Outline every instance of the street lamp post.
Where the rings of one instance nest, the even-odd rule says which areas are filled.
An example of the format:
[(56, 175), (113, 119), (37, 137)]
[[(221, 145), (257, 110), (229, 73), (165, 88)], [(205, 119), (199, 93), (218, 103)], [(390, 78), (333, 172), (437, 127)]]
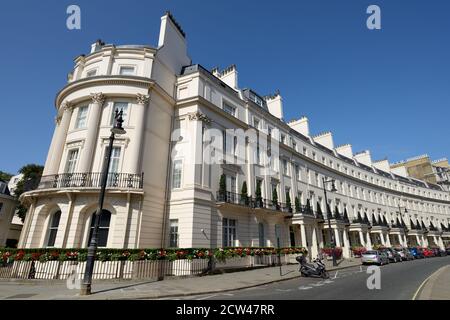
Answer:
[(124, 134), (127, 132), (122, 128), (123, 118), (123, 110), (119, 111), (115, 110), (115, 125), (111, 130), (111, 134), (109, 138), (109, 148), (106, 157), (106, 161), (103, 166), (101, 178), (101, 189), (99, 197), (98, 206), (95, 215), (94, 228), (88, 250), (85, 272), (83, 281), (81, 285), (80, 295), (91, 295), (91, 290), (92, 278), (98, 242), (98, 235), (100, 218), (103, 208), (108, 175), (114, 140), (116, 135)]
[[(403, 230), (405, 234), (406, 246), (408, 243), (407, 230), (405, 225), (404, 227), (403, 225)], [(399, 202), (398, 206), (400, 217), (402, 220), (403, 221), (404, 221), (402, 216), (402, 212), (401, 207)], [(408, 211), (406, 207), (402, 207), (404, 208), (404, 212), (405, 214), (409, 212)]]
[(332, 180), (325, 180), (325, 178), (322, 178), (323, 182), (323, 186), (325, 202), (326, 206), (326, 211), (330, 236), (332, 251), (333, 266), (337, 266), (337, 264), (335, 252), (335, 244), (336, 246), (335, 239), (334, 234), (333, 234), (331, 226), (331, 220), (330, 218), (331, 212), (329, 212), (329, 208), (327, 198), (326, 184), (331, 182), (332, 184), (332, 189), (329, 191), (333, 192), (337, 191), (337, 190), (334, 183), (335, 182), (332, 178)]

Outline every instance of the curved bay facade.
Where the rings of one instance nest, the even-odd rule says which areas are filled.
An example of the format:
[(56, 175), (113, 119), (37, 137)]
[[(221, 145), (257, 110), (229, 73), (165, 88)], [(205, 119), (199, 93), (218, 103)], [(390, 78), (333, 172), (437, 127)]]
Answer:
[[(283, 101), (279, 93), (263, 97), (252, 90), (239, 88), (236, 66), (209, 71), (197, 64), (192, 64), (188, 56), (184, 33), (169, 13), (162, 17), (158, 47), (108, 45), (99, 41), (92, 45), (91, 53), (77, 58), (68, 83), (56, 96), (57, 115), (54, 132), (40, 185), (37, 190), (25, 194), (22, 199), (30, 205), (19, 245), (23, 247), (87, 247), (100, 188), (100, 179), (115, 109), (123, 110), (126, 134), (117, 138), (114, 144), (109, 171), (105, 210), (101, 218), (100, 246), (119, 248), (166, 247), (275, 246), (305, 246), (315, 255), (330, 242), (330, 227), (337, 244), (348, 258), (351, 246), (396, 245), (444, 246), (450, 242), (450, 194), (439, 186), (409, 177), (391, 169), (387, 160), (373, 162), (368, 151), (354, 154), (350, 145), (335, 146), (331, 132), (311, 136), (307, 117), (287, 123), (283, 119)], [(244, 183), (248, 192), (242, 192)]]

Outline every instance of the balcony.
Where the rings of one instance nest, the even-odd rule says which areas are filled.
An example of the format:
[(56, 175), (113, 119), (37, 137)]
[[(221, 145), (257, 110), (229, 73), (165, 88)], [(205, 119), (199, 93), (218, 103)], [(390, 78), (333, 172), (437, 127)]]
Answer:
[[(63, 174), (50, 175), (41, 177), (41, 179), (37, 189), (54, 189), (77, 188), (101, 188), (102, 173), (65, 173)], [(107, 180), (107, 188), (128, 189), (143, 189), (143, 174), (109, 173)]]
[(240, 194), (229, 192), (222, 192), (218, 191), (216, 194), (216, 202), (230, 204), (248, 208), (253, 209), (263, 209), (281, 212), (289, 215), (293, 215), (293, 210), (292, 206), (288, 206), (283, 203), (275, 203), (271, 200), (261, 198), (257, 199), (252, 197), (246, 197)]

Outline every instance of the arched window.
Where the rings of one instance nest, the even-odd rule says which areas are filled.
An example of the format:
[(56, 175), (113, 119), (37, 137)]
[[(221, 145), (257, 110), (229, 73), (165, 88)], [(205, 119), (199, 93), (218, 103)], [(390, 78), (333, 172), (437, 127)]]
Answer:
[(61, 211), (60, 210), (56, 212), (50, 217), (50, 221), (48, 229), (47, 246), (52, 248), (55, 244), (56, 237), (60, 220), (61, 215)]
[[(100, 216), (97, 246), (100, 247), (106, 247), (108, 238), (110, 222), (111, 218), (111, 213), (107, 210), (103, 210)], [(89, 237), (87, 245), (88, 247), (90, 244), (91, 240), (94, 229), (95, 221), (95, 211), (92, 215), (91, 220)]]

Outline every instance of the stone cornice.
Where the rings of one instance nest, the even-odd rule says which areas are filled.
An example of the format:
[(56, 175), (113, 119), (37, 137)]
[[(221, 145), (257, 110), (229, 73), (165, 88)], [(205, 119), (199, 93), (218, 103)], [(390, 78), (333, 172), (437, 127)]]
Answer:
[(126, 76), (118, 75), (116, 76), (99, 76), (95, 77), (85, 78), (72, 82), (68, 84), (62, 89), (57, 93), (55, 100), (55, 106), (57, 110), (66, 97), (70, 94), (78, 90), (88, 88), (92, 88), (92, 91), (95, 92), (95, 87), (97, 86), (112, 85), (110, 86), (120, 85), (124, 85), (148, 89), (148, 90), (152, 89), (159, 94), (166, 100), (171, 104), (175, 104), (175, 99), (171, 96), (160, 86), (153, 80), (148, 78), (143, 77), (131, 76)]
[[(371, 183), (332, 168), (318, 161), (316, 161), (295, 150), (291, 147), (285, 144), (279, 143), (280, 148), (292, 153), (297, 157), (306, 162), (308, 165), (320, 167), (324, 170), (328, 171), (328, 175), (336, 175), (341, 177), (346, 180), (350, 180), (354, 183), (365, 185), (364, 188), (370, 188), (377, 192), (387, 193), (387, 194), (410, 199), (449, 205), (450, 201), (425, 197), (420, 195), (411, 194), (404, 192), (387, 188), (376, 184)], [(250, 126), (241, 120), (227, 113), (220, 108), (204, 98), (200, 96), (196, 96), (177, 101), (176, 106), (180, 108), (191, 106), (196, 104), (205, 107), (214, 112), (219, 114), (223, 117), (228, 119), (243, 129), (248, 129)], [(347, 163), (348, 167), (359, 169), (357, 170), (362, 170), (361, 168)], [(317, 151), (322, 151), (311, 144), (308, 144), (309, 147), (313, 147)], [(401, 182), (393, 179), (388, 180), (403, 185)], [(335, 159), (340, 159), (335, 156), (332, 157)], [(383, 177), (374, 173), (375, 176)], [(422, 189), (431, 190), (433, 189), (423, 188)], [(442, 191), (433, 190), (439, 192), (444, 192)]]

